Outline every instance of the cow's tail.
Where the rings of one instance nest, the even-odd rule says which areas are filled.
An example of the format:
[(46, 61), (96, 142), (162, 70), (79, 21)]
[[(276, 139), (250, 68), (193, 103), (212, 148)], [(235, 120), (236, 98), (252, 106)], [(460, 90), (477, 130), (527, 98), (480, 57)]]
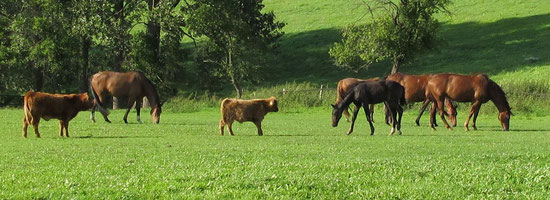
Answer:
[(33, 119), (29, 105), (27, 96), (28, 94), (27, 92), (27, 95), (25, 95), (23, 106), (24, 112), (24, 119), (29, 125), (33, 120)]
[(106, 117), (109, 113), (109, 111), (105, 109), (102, 103), (98, 97), (98, 95), (93, 87), (92, 82), (92, 78), (90, 78), (89, 81), (90, 92), (100, 112)]
[(224, 124), (225, 122), (226, 117), (225, 115), (226, 113), (224, 111), (226, 107), (226, 103), (227, 105), (231, 100), (227, 98), (226, 98), (222, 100), (220, 107), (220, 112), (222, 116), (222, 120)]

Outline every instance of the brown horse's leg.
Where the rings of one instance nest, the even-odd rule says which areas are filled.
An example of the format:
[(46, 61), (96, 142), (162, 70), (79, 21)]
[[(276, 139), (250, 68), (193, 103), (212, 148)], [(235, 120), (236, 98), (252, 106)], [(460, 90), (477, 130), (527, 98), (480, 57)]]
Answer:
[(143, 98), (138, 98), (136, 101), (135, 106), (137, 115), (137, 119), (138, 123), (143, 124), (143, 123), (140, 118), (140, 111), (142, 106)]
[(258, 120), (254, 122), (256, 126), (258, 131), (258, 135), (261, 136), (263, 135), (263, 131), (261, 127), (261, 121)]
[(357, 117), (358, 112), (361, 105), (355, 105), (354, 111), (353, 112), (352, 121), (349, 131), (348, 129), (347, 135), (350, 135), (353, 131), (355, 121)]
[(135, 98), (128, 98), (128, 107), (124, 116), (123, 119), (126, 124), (128, 123), (127, 118), (129, 113), (133, 106), (136, 101)]
[(347, 122), (350, 122), (350, 118), (349, 120), (350, 117), (350, 114), (348, 110), (349, 108), (350, 110), (349, 106), (346, 108), (344, 108), (342, 113), (343, 113), (345, 117)]
[(371, 111), (370, 111), (369, 107), (373, 105), (371, 103), (370, 105), (365, 103), (363, 104), (365, 105), (369, 105), (367, 106), (363, 106), (365, 114), (367, 118), (367, 122), (368, 122), (371, 129), (371, 134), (369, 135), (374, 135), (374, 130), (373, 121), (368, 119), (370, 118), (372, 119), (371, 113), (373, 112)]
[(26, 138), (27, 136), (27, 130), (29, 123), (26, 118), (25, 116), (23, 120), (22, 136)]
[[(107, 114), (108, 116), (108, 113), (104, 113), (100, 108), (99, 110), (100, 112), (104, 118), (105, 121), (109, 123), (111, 123), (110, 119), (109, 121)], [(102, 93), (98, 93), (99, 95), (98, 94), (99, 101), (103, 102), (103, 103), (105, 102), (105, 98), (102, 95)], [(104, 108), (105, 110), (103, 111), (107, 112), (106, 108)]]
[(451, 126), (450, 126), (445, 118), (446, 113), (444, 109), (444, 98), (446, 97), (440, 97), (435, 99), (437, 103), (437, 107), (438, 111), (440, 114), (442, 120), (444, 124), (447, 129), (452, 130)]
[(477, 109), (476, 109), (474, 113), (472, 126), (474, 130), (477, 130), (476, 123), (477, 117), (479, 113), (480, 109), (482, 105), (481, 102), (480, 104)]
[(466, 122), (465, 120), (464, 126), (466, 131), (469, 131), (468, 125), (469, 127), (469, 122), (472, 116), (476, 111), (476, 110), (479, 111), (479, 108), (481, 104), (479, 101), (476, 101), (473, 103), (468, 116)]
[(429, 98), (428, 100), (427, 98), (423, 103), (423, 104), (415, 121), (418, 127), (419, 125), (420, 127), (420, 120), (423, 113), (427, 107), (430, 102)]

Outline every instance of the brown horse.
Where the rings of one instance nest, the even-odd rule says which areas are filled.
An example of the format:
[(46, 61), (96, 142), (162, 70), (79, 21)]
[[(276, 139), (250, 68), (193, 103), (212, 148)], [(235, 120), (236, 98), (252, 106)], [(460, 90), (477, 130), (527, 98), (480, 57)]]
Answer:
[[(128, 107), (123, 119), (126, 124), (127, 122), (127, 117), (129, 112), (134, 104), (137, 112), (137, 121), (141, 124), (140, 115), (140, 110), (143, 97), (147, 97), (150, 103), (152, 119), (155, 124), (158, 124), (160, 120), (161, 108), (162, 104), (157, 91), (152, 82), (146, 78), (144, 74), (140, 72), (129, 72), (123, 73), (108, 71), (103, 71), (95, 74), (90, 78), (90, 88), (97, 106), (102, 114), (106, 122), (110, 122), (107, 116), (108, 112), (102, 103), (106, 97), (103, 95), (109, 94), (115, 97), (120, 98), (128, 99)], [(94, 112), (96, 107), (94, 106), (91, 113), (91, 119), (95, 122)]]
[[(431, 74), (419, 75), (410, 75), (399, 73), (395, 73), (387, 76), (385, 80), (392, 80), (397, 82), (401, 84), (405, 89), (405, 98), (409, 103), (414, 102), (424, 102), (418, 116), (415, 121), (418, 127), (420, 124), (420, 119), (427, 106), (430, 102), (430, 100), (426, 98), (426, 86), (428, 82), (432, 75)], [(452, 103), (450, 99), (446, 99), (445, 102), (447, 108), (447, 112), (452, 114), (450, 119), (454, 127), (456, 125), (456, 110)], [(430, 124), (434, 124), (436, 126), (436, 122), (434, 117), (431, 117)], [(432, 111), (436, 108), (435, 104), (432, 105)]]
[(445, 120), (443, 108), (443, 101), (446, 97), (458, 102), (473, 102), (467, 119), (464, 124), (465, 130), (469, 130), (468, 126), (471, 117), (474, 116), (472, 126), (476, 131), (476, 121), (481, 105), (489, 100), (493, 101), (499, 112), (499, 120), (504, 131), (509, 130), (509, 122), (511, 114), (510, 107), (505, 94), (500, 86), (483, 74), (468, 75), (446, 74), (440, 74), (436, 75), (433, 75), (426, 87), (426, 97), (436, 102), (442, 120), (448, 129), (451, 129)]
[[(335, 105), (337, 105), (342, 101), (344, 97), (353, 87), (359, 83), (369, 81), (377, 81), (381, 80), (377, 77), (373, 78), (367, 79), (349, 78), (341, 79), (342, 80), (338, 81), (337, 88), (337, 101), (336, 99)], [(343, 109), (343, 113), (345, 116), (347, 121), (349, 122), (350, 114), (347, 107)], [(370, 119), (373, 120), (374, 106), (374, 104), (370, 104), (369, 107), (370, 114)]]

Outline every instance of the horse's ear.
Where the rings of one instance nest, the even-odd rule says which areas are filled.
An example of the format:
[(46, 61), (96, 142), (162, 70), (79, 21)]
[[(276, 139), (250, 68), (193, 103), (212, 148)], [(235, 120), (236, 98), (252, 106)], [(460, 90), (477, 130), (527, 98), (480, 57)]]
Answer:
[(331, 103), (332, 108), (336, 108), (336, 106), (332, 104)]

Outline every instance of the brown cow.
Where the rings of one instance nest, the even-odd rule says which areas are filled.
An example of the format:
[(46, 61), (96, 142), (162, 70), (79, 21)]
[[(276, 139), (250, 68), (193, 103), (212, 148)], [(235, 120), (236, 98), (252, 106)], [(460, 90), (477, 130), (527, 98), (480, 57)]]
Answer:
[(222, 118), (219, 123), (219, 127), (221, 135), (224, 135), (224, 126), (227, 125), (229, 133), (233, 136), (232, 124), (235, 120), (241, 123), (247, 121), (254, 122), (257, 127), (258, 131), (258, 135), (262, 136), (263, 132), (261, 128), (261, 123), (265, 116), (269, 112), (278, 112), (278, 102), (275, 97), (271, 97), (266, 99), (257, 99), (249, 100), (231, 99), (225, 98), (221, 103), (221, 107), (220, 107)]
[[(336, 99), (335, 105), (342, 101), (343, 97), (356, 85), (359, 83), (369, 81), (376, 81), (381, 80), (377, 77), (373, 78), (367, 79), (349, 78), (341, 79), (342, 80), (338, 81), (337, 88), (337, 101)], [(347, 121), (349, 122), (350, 114), (348, 111), (348, 108), (343, 108), (343, 113), (345, 116)], [(373, 120), (374, 104), (370, 104), (369, 107), (370, 112), (369, 115), (371, 120)]]
[(41, 117), (47, 121), (52, 118), (59, 119), (60, 129), (59, 135), (63, 137), (63, 130), (65, 130), (65, 136), (69, 137), (68, 129), (69, 121), (77, 115), (79, 111), (87, 110), (92, 108), (94, 104), (88, 97), (88, 93), (76, 94), (52, 94), (40, 92), (34, 92), (28, 91), (24, 97), (24, 102), (23, 106), (24, 110), (23, 129), (22, 136), (27, 138), (27, 128), (29, 124), (32, 124), (37, 137), (40, 138), (40, 134), (38, 130), (38, 127)]

